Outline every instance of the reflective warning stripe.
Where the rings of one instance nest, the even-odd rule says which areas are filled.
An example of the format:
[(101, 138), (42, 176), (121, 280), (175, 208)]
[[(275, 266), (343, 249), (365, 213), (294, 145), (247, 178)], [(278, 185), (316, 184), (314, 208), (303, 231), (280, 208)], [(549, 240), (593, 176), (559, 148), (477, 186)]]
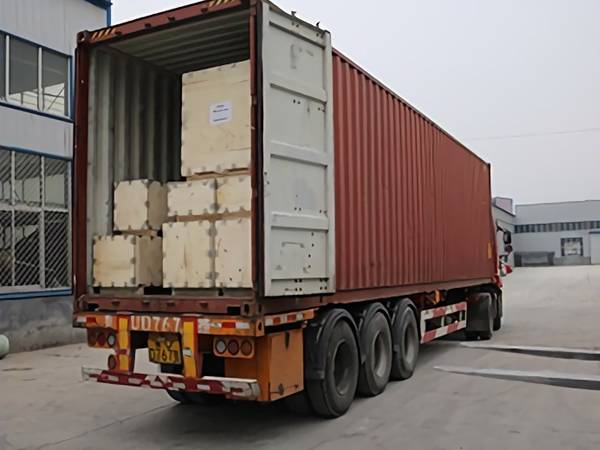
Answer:
[(130, 331), (138, 331), (162, 333), (170, 333), (183, 334), (183, 322), (192, 319), (197, 321), (197, 334), (259, 337), (264, 335), (264, 327), (269, 327), (306, 321), (315, 318), (315, 309), (297, 312), (265, 316), (263, 328), (263, 318), (238, 318), (200, 317), (196, 315), (174, 316), (142, 315), (138, 314), (114, 315), (91, 313), (82, 313), (75, 316), (74, 323), (78, 326), (84, 328), (106, 328), (119, 331), (119, 325), (117, 317), (128, 317), (128, 326)]
[(154, 375), (133, 373), (126, 374), (93, 368), (83, 367), (82, 372), (83, 380), (111, 384), (177, 391), (194, 392), (202, 392), (212, 394), (225, 395), (231, 398), (246, 400), (254, 400), (260, 396), (260, 387), (257, 380), (219, 377), (206, 377), (191, 379), (185, 379), (179, 376), (159, 374)]
[(453, 333), (461, 329), (466, 328), (466, 320), (462, 321), (454, 322), (446, 326), (438, 328), (437, 329), (428, 331), (423, 334), (421, 342), (426, 343), (432, 341), (436, 339)]
[(460, 303), (448, 306), (431, 309), (422, 311), (421, 316), (422, 319), (426, 320), (443, 316), (461, 311), (465, 311), (467, 308), (467, 303), (465, 302)]
[[(425, 310), (421, 312), (421, 330), (422, 334), (421, 343), (426, 343), (436, 339), (453, 333), (459, 330), (466, 328), (466, 318), (467, 302), (462, 302), (457, 304)], [(453, 321), (447, 324), (446, 319), (442, 319), (440, 326), (434, 329), (427, 330), (427, 321), (433, 319), (445, 317), (457, 313), (459, 315), (447, 319)]]
[(281, 325), (304, 321), (314, 318), (315, 314), (315, 310), (307, 310), (300, 312), (275, 315), (267, 316), (265, 319), (265, 326), (268, 327)]

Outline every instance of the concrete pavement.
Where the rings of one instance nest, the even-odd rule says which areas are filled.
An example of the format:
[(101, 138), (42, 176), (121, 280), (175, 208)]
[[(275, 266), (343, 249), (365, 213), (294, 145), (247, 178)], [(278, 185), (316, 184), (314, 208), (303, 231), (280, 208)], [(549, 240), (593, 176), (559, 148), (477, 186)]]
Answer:
[[(600, 392), (581, 391), (442, 373), (433, 369), (434, 365), (453, 365), (489, 368), (543, 369), (600, 374), (599, 364), (537, 358), (460, 348), (457, 340), (445, 340), (422, 347), (420, 363), (413, 379), (389, 385), (385, 393), (374, 399), (357, 399), (349, 413), (340, 419), (330, 421), (294, 416), (278, 405), (237, 404), (212, 407), (177, 405), (161, 392), (80, 382), (80, 366), (104, 367), (107, 353), (77, 345), (13, 355), (0, 362), (0, 449), (247, 449), (363, 449), (367, 448), (437, 450), (595, 449), (600, 447)], [(505, 296), (506, 321), (503, 330), (495, 335), (494, 342), (509, 344), (600, 348), (600, 266), (518, 269), (507, 281)]]

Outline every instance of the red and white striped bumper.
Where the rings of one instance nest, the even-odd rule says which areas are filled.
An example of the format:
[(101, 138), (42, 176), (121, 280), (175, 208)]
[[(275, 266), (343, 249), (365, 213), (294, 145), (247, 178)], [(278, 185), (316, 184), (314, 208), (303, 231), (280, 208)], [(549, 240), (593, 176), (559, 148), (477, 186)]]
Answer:
[[(453, 333), (459, 330), (466, 328), (467, 324), (466, 318), (467, 304), (465, 301), (457, 304), (425, 310), (421, 314), (421, 330), (423, 330), (422, 334), (421, 343), (425, 343), (430, 342), (436, 339)], [(458, 315), (458, 319), (446, 325), (443, 325), (437, 328), (426, 331), (427, 329), (426, 322), (430, 320), (451, 315), (452, 314)]]
[(175, 391), (196, 392), (226, 396), (233, 399), (254, 400), (260, 396), (260, 388), (257, 380), (216, 377), (205, 377), (198, 379), (185, 379), (181, 376), (161, 374), (154, 375), (131, 373), (122, 373), (99, 369), (82, 367), (82, 375), (85, 382), (93, 380), (97, 382), (111, 384), (158, 389)]

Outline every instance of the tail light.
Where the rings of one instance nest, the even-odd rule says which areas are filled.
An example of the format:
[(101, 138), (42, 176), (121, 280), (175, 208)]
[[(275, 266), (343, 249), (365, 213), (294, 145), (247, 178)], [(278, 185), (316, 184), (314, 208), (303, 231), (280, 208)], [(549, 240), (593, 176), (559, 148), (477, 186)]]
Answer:
[(241, 353), (245, 356), (249, 357), (253, 352), (253, 344), (249, 340), (245, 340), (242, 342), (241, 349)]
[(115, 347), (117, 341), (115, 333), (108, 329), (93, 328), (88, 330), (87, 340), (89, 347), (104, 348)]
[(227, 348), (227, 343), (222, 339), (218, 339), (215, 341), (214, 348), (216, 353), (219, 354), (223, 354), (226, 352)]
[(225, 357), (232, 357), (249, 359), (254, 356), (254, 350), (255, 346), (253, 338), (246, 338), (228, 337), (222, 338), (220, 337), (213, 340), (213, 351), (216, 356)]
[(230, 354), (234, 356), (238, 354), (239, 350), (239, 344), (236, 339), (231, 339), (228, 344), (227, 349)]

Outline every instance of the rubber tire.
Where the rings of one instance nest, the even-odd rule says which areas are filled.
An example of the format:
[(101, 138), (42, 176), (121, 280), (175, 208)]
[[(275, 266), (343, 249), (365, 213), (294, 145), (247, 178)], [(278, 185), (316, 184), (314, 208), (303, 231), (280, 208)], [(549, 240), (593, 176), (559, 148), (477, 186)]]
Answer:
[(495, 317), (493, 323), (493, 331), (499, 331), (502, 327), (502, 313), (503, 309), (502, 304), (502, 296), (501, 294), (496, 296), (496, 312)]
[[(361, 395), (368, 396), (375, 396), (381, 394), (385, 389), (389, 381), (392, 367), (392, 336), (389, 321), (382, 311), (378, 311), (373, 314), (369, 314), (361, 327), (361, 349), (365, 355), (365, 361), (360, 367), (358, 387), (358, 391)], [(376, 363), (382, 365), (376, 371)]]
[(496, 313), (495, 303), (491, 294), (488, 293), (486, 299), (482, 300), (488, 304), (487, 310), (488, 318), (487, 316), (488, 325), (488, 329), (484, 331), (479, 331), (478, 334), (480, 340), (490, 340), (493, 335), (494, 324), (495, 318), (497, 314)]
[(188, 397), (187, 392), (166, 390), (167, 395), (172, 399), (180, 403), (180, 404), (187, 405), (193, 404), (193, 401)]
[[(324, 378), (319, 380), (306, 380), (305, 386), (311, 406), (318, 415), (328, 418), (335, 418), (343, 415), (348, 411), (354, 399), (357, 387), (359, 374), (359, 352), (355, 336), (349, 324), (344, 320), (339, 320), (334, 327), (327, 342), (321, 341), (320, 345), (326, 346), (325, 352), (326, 356)], [(343, 349), (346, 366), (341, 375), (344, 379), (345, 389), (341, 393), (336, 385), (336, 360), (338, 356), (343, 356), (338, 352)]]
[(417, 362), (420, 344), (418, 326), (414, 311), (410, 306), (410, 301), (402, 301), (395, 311), (392, 325), (393, 351), (391, 378), (397, 380), (404, 380), (409, 378), (413, 375)]
[(306, 391), (302, 391), (295, 394), (284, 398), (283, 402), (288, 411), (294, 414), (302, 416), (306, 416), (310, 415), (314, 412), (310, 404)]
[(224, 404), (227, 400), (224, 396), (220, 395), (214, 395), (195, 392), (190, 392), (176, 391), (166, 390), (167, 395), (173, 399), (181, 404), (186, 405), (193, 405), (214, 406)]
[(465, 334), (466, 340), (471, 341), (473, 341), (478, 340), (479, 336), (479, 332), (465, 331)]

